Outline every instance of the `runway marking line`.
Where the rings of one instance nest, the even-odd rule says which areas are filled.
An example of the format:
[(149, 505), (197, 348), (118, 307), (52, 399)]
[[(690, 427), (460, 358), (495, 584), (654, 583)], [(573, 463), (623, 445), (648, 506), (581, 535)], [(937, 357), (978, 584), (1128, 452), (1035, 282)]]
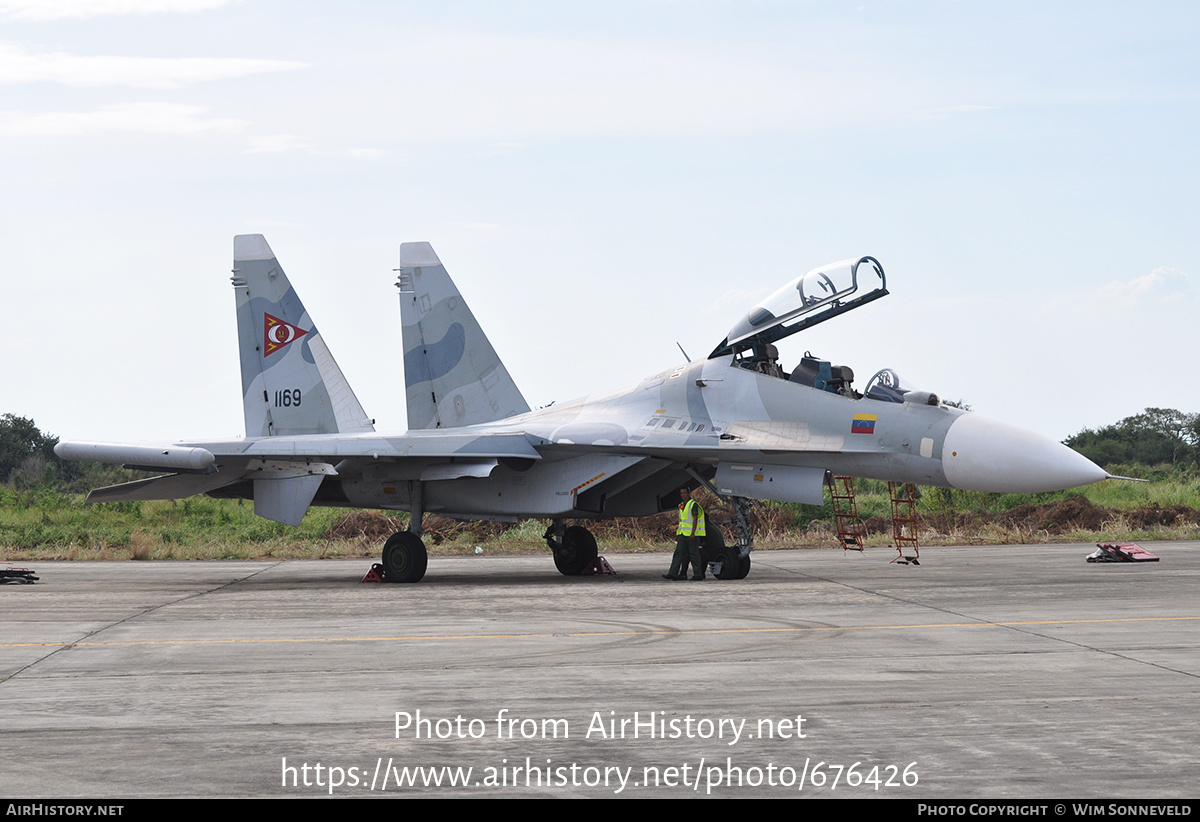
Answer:
[(0, 643), (0, 648), (39, 647), (90, 647), (156, 645), (299, 643), (352, 642), (386, 642), (432, 640), (454, 640), (613, 637), (679, 635), (746, 634), (883, 630), (899, 630), (996, 627), (1186, 621), (1200, 620), (1200, 616), (1156, 617), (990, 622), (938, 623), (895, 625), (788, 627), (627, 631), (553, 632), (510, 634), (423, 635), (380, 637), (328, 637), (296, 638), (141, 640), (96, 642), (80, 641), (72, 642)]

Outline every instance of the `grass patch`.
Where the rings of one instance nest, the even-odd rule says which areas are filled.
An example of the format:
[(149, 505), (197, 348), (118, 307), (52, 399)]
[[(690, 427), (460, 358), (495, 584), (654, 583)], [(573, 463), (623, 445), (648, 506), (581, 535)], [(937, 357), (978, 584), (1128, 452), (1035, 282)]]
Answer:
[[(149, 560), (377, 557), (386, 536), (404, 528), (408, 517), (392, 513), (313, 507), (295, 529), (254, 516), (252, 502), (196, 497), (184, 500), (85, 505), (83, 496), (46, 489), (22, 489), (0, 486), (0, 560), (66, 559)], [(1039, 495), (990, 494), (935, 488), (918, 488), (921, 545), (1166, 540), (1200, 540), (1200, 477), (1159, 470), (1147, 484), (1108, 480), (1083, 489)], [(530, 519), (517, 525), (456, 521), (430, 515), (425, 522), (425, 541), (431, 555), (446, 556), (482, 553), (490, 555), (548, 553), (543, 535), (550, 522)], [(831, 504), (811, 506), (766, 502), (754, 507), (757, 548), (837, 547)], [(673, 550), (676, 515), (673, 511), (652, 517), (581, 523), (594, 530), (603, 552), (640, 553)], [(890, 545), (890, 500), (885, 482), (858, 480), (856, 486), (859, 515), (868, 524), (868, 546)], [(699, 496), (711, 523), (729, 520), (732, 511), (704, 491)]]

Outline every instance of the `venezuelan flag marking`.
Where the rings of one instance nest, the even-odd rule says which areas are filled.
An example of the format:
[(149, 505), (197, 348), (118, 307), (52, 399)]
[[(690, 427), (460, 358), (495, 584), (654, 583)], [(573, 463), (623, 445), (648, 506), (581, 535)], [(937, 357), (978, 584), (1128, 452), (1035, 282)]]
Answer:
[(851, 434), (866, 434), (873, 435), (877, 418), (877, 415), (869, 414), (855, 414), (852, 421), (851, 430)]

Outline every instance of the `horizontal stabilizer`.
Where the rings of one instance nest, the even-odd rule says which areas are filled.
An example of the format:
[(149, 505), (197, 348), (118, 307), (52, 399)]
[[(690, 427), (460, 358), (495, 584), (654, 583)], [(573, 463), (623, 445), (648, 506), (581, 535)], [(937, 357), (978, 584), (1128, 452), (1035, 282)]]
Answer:
[(86, 501), (92, 503), (181, 499), (211, 491), (236, 481), (241, 474), (228, 475), (213, 472), (206, 474), (192, 473), (165, 475), (97, 489), (90, 492)]

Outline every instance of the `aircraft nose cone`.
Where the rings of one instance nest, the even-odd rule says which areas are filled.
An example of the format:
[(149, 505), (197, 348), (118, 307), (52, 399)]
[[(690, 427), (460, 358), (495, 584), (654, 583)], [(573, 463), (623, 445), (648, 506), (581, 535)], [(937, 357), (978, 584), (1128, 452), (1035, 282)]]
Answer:
[(947, 430), (942, 457), (943, 472), (951, 486), (959, 489), (1006, 493), (1035, 493), (1065, 489), (1093, 483), (1106, 478), (1107, 473), (1088, 459), (1067, 447), (1044, 436), (973, 413), (967, 413), (959, 417)]

